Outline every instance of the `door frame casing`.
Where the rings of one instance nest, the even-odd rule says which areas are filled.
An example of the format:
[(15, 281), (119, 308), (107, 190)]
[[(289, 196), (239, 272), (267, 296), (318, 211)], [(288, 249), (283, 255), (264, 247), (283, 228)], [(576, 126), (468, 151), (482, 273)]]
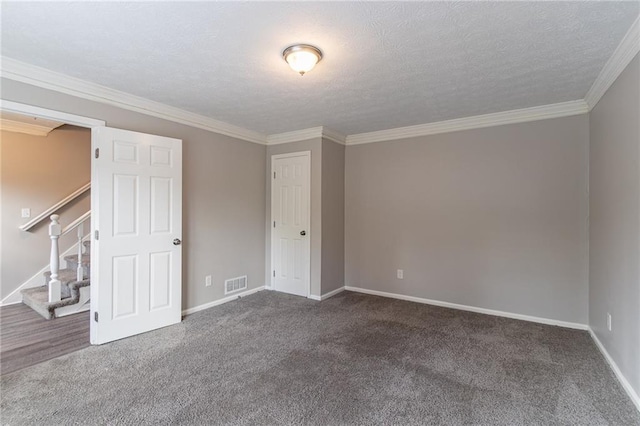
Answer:
[(44, 119), (56, 121), (75, 126), (89, 128), (105, 126), (106, 122), (102, 120), (67, 113), (34, 106), (11, 101), (0, 99), (0, 111), (21, 114)]
[[(3, 99), (0, 99), (0, 111), (25, 115), (33, 117), (61, 122), (79, 127), (90, 129), (97, 127), (102, 127), (106, 125), (105, 121), (97, 119), (49, 109)], [(94, 231), (93, 225), (93, 221), (91, 221), (91, 236)], [(0, 258), (2, 254), (2, 246), (0, 243)], [(1, 239), (1, 228), (0, 230), (0, 241)], [(92, 176), (92, 184), (94, 183)]]
[[(298, 157), (306, 157), (307, 167), (306, 185), (307, 189), (307, 208), (308, 238), (304, 239), (307, 253), (306, 266), (306, 297), (309, 298), (311, 293), (311, 240), (313, 237), (311, 219), (311, 158), (312, 152), (308, 150), (295, 152), (271, 155), (271, 166), (270, 175), (271, 187), (270, 192), (271, 196), (270, 217), (270, 259), (271, 271), (275, 270), (275, 235), (272, 224), (275, 216), (274, 211), (274, 192), (275, 188), (273, 176), (275, 161), (279, 159)], [(276, 291), (274, 274), (270, 272), (270, 289)]]

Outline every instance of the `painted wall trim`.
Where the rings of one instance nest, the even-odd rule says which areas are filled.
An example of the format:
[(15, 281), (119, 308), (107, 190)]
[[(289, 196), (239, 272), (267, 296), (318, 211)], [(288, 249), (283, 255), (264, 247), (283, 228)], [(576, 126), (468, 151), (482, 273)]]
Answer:
[(100, 85), (2, 56), (1, 60), (2, 66), (0, 73), (1, 77), (85, 99), (160, 118), (255, 143), (266, 144), (266, 136), (262, 134), (227, 123), (193, 113)]
[(606, 63), (591, 87), (585, 96), (585, 100), (589, 107), (589, 110), (593, 109), (598, 102), (618, 77), (633, 59), (640, 50), (640, 15), (634, 22), (612, 55)]
[(576, 115), (588, 112), (588, 106), (584, 100), (580, 100), (463, 118), (345, 136), (337, 132), (322, 126), (277, 134), (266, 135), (194, 113), (136, 96), (9, 58), (1, 57), (2, 67), (0, 71), (1, 77), (85, 99), (148, 115), (258, 144), (268, 145), (292, 142), (319, 137), (324, 137), (335, 142), (347, 145), (378, 142), (464, 130)]
[(267, 141), (267, 145), (275, 145), (287, 143), (295, 142), (317, 138), (322, 137), (323, 130), (323, 126), (316, 127), (283, 133), (268, 135), (266, 139)]
[(344, 145), (346, 145), (346, 136), (338, 132), (333, 130), (326, 127), (323, 127), (323, 131), (322, 136), (327, 139), (339, 144)]
[(56, 123), (46, 120), (40, 120), (40, 122), (45, 122), (52, 123), (49, 125), (39, 125), (33, 122), (28, 123), (20, 121), (0, 118), (0, 128), (5, 131), (37, 136), (45, 137), (54, 129), (63, 125), (65, 123)]
[(346, 139), (346, 145), (354, 145), (387, 141), (445, 133), (511, 124), (578, 115), (588, 113), (589, 109), (584, 100), (571, 101), (527, 108), (442, 121), (379, 131), (349, 135)]
[(345, 144), (346, 137), (335, 131), (323, 126), (316, 127), (283, 133), (268, 135), (267, 138), (267, 145), (275, 145), (287, 143), (296, 142), (317, 138), (324, 138), (343, 145)]
[(634, 22), (604, 67), (583, 99), (533, 107), (397, 128), (356, 134), (346, 136), (322, 126), (277, 134), (267, 135), (207, 117), (59, 73), (6, 57), (1, 57), (2, 66), (0, 73), (2, 77), (85, 99), (137, 112), (259, 144), (273, 145), (321, 137), (346, 145), (353, 145), (394, 140), (488, 127), (584, 114), (590, 111), (640, 50), (640, 16)]
[(415, 302), (425, 304), (467, 311), (497, 316), (521, 320), (538, 323), (563, 327), (581, 330), (589, 330), (588, 325), (584, 324), (563, 321), (514, 313), (495, 310), (453, 303), (411, 296), (361, 288), (349, 286), (345, 286), (345, 290), (384, 297)]
[(324, 294), (321, 296), (314, 295), (310, 295), (309, 298), (310, 299), (318, 301), (322, 301), (334, 296), (344, 291), (345, 291), (345, 287), (341, 287), (337, 289)]
[(265, 286), (262, 286), (252, 289), (220, 299), (200, 305), (190, 308), (182, 310), (182, 315), (189, 315), (209, 308), (227, 303), (252, 294), (256, 293), (265, 289)]
[(105, 121), (87, 117), (75, 115), (34, 106), (16, 102), (0, 99), (0, 110), (13, 113), (27, 115), (48, 120), (56, 121), (81, 127), (90, 128), (103, 126), (107, 125)]
[(632, 401), (635, 405), (638, 411), (640, 411), (640, 397), (633, 388), (622, 373), (613, 359), (609, 354), (595, 333), (592, 328), (589, 328), (589, 332), (593, 340), (598, 348), (613, 371), (616, 377)]
[(325, 300), (330, 298), (346, 290), (344, 286), (339, 288), (324, 294), (321, 296), (321, 300)]

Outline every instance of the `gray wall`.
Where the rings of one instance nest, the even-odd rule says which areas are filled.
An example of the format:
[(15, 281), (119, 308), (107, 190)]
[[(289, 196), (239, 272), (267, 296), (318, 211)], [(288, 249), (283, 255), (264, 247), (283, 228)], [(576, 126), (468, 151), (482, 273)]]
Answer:
[[(588, 321), (587, 197), (588, 115), (457, 132), (402, 140), (346, 147), (345, 238), (346, 285), (582, 324)], [(404, 269), (404, 280), (396, 279), (396, 269)]]
[(322, 257), (322, 157), (322, 138), (315, 138), (310, 140), (267, 146), (265, 182), (265, 188), (266, 198), (264, 207), (266, 214), (265, 228), (266, 226), (265, 251), (265, 284), (270, 285), (271, 269), (271, 184), (271, 155), (307, 151), (311, 151), (311, 192), (310, 196), (311, 214), (311, 227), (309, 235), (311, 239), (311, 273), (310, 294), (314, 296), (320, 296), (321, 292)]
[[(107, 126), (183, 139), (183, 308), (194, 307), (224, 297), (223, 279), (248, 274), (249, 288), (264, 286), (265, 186), (265, 147), (218, 134), (98, 103), (8, 80), (2, 79), (2, 98), (9, 100), (84, 116), (105, 120)], [(213, 283), (212, 287), (205, 287), (205, 277), (208, 273), (212, 275)]]
[[(606, 349), (637, 393), (640, 394), (640, 70), (639, 60), (637, 55), (590, 113), (590, 231), (589, 235), (590, 263), (589, 324)], [(606, 323), (606, 313), (612, 314), (612, 332), (608, 331)]]
[[(3, 252), (0, 261), (0, 300), (7, 296), (49, 263), (50, 243), (48, 232), (49, 219), (44, 221), (29, 232), (20, 231), (17, 227), (31, 220), (21, 217), (21, 208), (31, 208), (31, 218), (33, 218), (91, 180), (91, 131), (87, 129), (70, 126), (64, 126), (54, 130), (46, 136), (37, 136), (1, 131), (0, 144), (2, 167), (0, 177), (0, 184), (2, 188), (0, 202)], [(90, 209), (90, 191), (59, 211), (61, 225), (65, 226)], [(60, 238), (60, 251), (64, 252), (75, 243), (75, 234), (71, 233)], [(45, 281), (43, 276), (40, 284), (44, 285)]]
[(323, 138), (322, 145), (322, 264), (321, 293), (325, 294), (344, 286), (344, 210), (345, 184), (344, 180), (345, 168), (345, 146)]

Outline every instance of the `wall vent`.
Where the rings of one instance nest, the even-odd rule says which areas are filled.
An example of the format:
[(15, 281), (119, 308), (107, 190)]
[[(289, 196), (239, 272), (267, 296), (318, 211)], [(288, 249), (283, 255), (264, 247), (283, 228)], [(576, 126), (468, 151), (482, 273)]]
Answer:
[(244, 276), (228, 279), (225, 282), (225, 294), (232, 293), (241, 290), (247, 290), (247, 275)]

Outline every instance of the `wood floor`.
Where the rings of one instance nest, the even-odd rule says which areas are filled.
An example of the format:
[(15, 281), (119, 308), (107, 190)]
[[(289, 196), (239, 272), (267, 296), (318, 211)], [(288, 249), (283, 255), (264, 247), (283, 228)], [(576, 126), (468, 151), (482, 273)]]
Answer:
[(4, 375), (44, 361), (70, 353), (89, 346), (89, 312), (85, 312), (51, 320), (46, 320), (27, 306), (22, 304), (0, 307), (0, 374)]

